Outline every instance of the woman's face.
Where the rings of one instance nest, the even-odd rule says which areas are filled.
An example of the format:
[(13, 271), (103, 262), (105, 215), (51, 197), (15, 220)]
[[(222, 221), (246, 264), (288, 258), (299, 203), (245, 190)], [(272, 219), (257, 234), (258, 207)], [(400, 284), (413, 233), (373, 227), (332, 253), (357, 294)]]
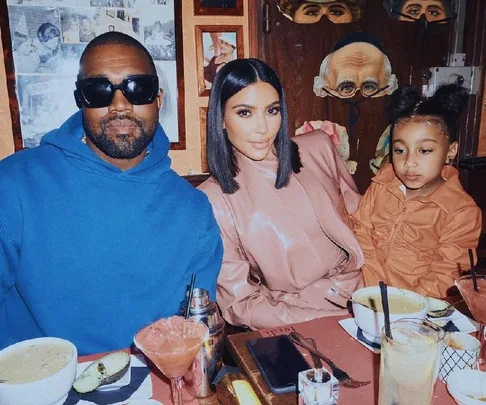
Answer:
[(257, 82), (243, 89), (228, 99), (224, 107), (223, 122), (223, 128), (226, 130), (228, 138), (234, 148), (247, 157), (253, 160), (258, 161), (274, 158), (273, 145), (281, 125), (280, 101), (279, 94), (273, 86), (265, 82)]
[(293, 18), (293, 22), (304, 24), (310, 24), (318, 22), (324, 14), (332, 23), (348, 23), (352, 22), (352, 15), (348, 6), (340, 1), (334, 1), (326, 3), (313, 2), (309, 1), (304, 1), (297, 9)]
[(75, 19), (71, 20), (69, 26), (70, 26), (70, 30), (77, 30), (79, 29), (77, 20), (73, 20)]
[[(447, 18), (443, 2), (443, 0), (406, 0), (402, 6), (401, 13), (414, 19), (419, 19), (422, 14), (424, 14), (427, 21), (430, 22), (442, 20)], [(404, 16), (399, 16), (398, 20), (405, 21), (412, 21)]]

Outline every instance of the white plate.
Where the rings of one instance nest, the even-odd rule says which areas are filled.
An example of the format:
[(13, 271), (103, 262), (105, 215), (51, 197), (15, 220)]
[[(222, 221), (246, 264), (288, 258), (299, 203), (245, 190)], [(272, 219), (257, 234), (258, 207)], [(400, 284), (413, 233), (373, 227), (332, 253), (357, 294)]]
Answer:
[[(111, 384), (103, 385), (97, 388), (97, 391), (109, 391), (113, 390), (118, 389), (129, 384), (131, 380), (131, 364), (129, 368), (123, 377)], [(89, 360), (88, 362), (78, 363), (77, 367), (76, 378), (91, 364), (94, 362)]]

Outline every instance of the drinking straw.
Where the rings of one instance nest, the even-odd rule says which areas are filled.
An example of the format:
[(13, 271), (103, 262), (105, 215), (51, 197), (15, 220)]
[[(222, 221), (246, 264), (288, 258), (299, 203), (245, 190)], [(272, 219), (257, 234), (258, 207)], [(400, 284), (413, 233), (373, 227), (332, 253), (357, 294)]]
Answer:
[(474, 264), (473, 253), (472, 249), (468, 249), (469, 256), (471, 268), (471, 272), (473, 283), (474, 290), (477, 292), (479, 291), (477, 283), (475, 266)]
[(390, 339), (393, 339), (390, 324), (390, 318), (388, 301), (387, 292), (387, 285), (382, 281), (380, 281), (379, 284), (381, 293), (382, 303), (384, 314), (385, 331), (385, 335)]
[(188, 298), (187, 296), (186, 309), (185, 318), (188, 319), (189, 317), (190, 308), (190, 304), (192, 299), (194, 287), (195, 279), (195, 273), (192, 273), (191, 280), (190, 284)]

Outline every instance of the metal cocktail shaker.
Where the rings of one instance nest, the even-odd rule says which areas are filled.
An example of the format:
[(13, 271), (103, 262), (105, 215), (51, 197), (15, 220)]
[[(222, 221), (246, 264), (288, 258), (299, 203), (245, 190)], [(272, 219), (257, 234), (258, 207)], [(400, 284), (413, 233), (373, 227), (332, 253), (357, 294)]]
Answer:
[[(209, 295), (207, 290), (200, 288), (194, 288), (192, 298), (190, 303), (189, 318), (203, 322), (209, 327), (209, 336), (203, 345), (188, 371), (184, 376), (186, 386), (191, 394), (198, 398), (203, 398), (213, 394), (214, 390), (212, 382), (222, 365), (222, 361), (224, 344), (224, 327), (225, 323), (216, 304), (210, 300)], [(181, 313), (185, 315), (185, 301), (181, 306)]]

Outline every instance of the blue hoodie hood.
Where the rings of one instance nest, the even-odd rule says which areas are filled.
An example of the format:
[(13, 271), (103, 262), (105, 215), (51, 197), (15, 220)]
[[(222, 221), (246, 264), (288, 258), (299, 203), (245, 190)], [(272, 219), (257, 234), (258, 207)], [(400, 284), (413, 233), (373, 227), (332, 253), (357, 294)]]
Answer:
[(59, 128), (51, 131), (44, 136), (41, 141), (41, 145), (51, 145), (63, 151), (67, 158), (72, 164), (89, 171), (102, 172), (106, 175), (112, 175), (118, 177), (125, 177), (129, 178), (136, 175), (138, 180), (147, 181), (155, 180), (162, 174), (170, 170), (171, 161), (168, 155), (169, 147), (169, 141), (162, 127), (158, 123), (156, 132), (153, 139), (147, 147), (148, 154), (144, 160), (138, 165), (128, 170), (124, 171), (113, 165), (101, 159), (88, 145), (81, 141), (85, 133), (83, 122), (82, 111), (80, 110), (73, 115)]

